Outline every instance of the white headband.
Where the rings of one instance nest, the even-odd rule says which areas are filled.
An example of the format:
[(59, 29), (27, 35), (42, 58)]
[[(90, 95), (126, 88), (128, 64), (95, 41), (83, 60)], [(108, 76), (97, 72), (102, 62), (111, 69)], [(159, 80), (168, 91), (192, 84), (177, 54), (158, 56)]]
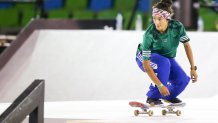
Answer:
[(156, 8), (154, 8), (152, 14), (152, 16), (158, 15), (164, 17), (166, 19), (171, 19), (171, 14), (168, 12), (164, 10)]

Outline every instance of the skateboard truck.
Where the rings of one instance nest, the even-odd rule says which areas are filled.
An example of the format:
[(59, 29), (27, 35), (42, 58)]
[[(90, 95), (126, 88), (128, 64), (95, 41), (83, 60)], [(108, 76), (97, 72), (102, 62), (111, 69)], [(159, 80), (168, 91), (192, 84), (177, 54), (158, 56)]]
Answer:
[(134, 111), (134, 115), (137, 116), (140, 114), (148, 114), (148, 116), (153, 116), (153, 114), (154, 114), (152, 110), (144, 109), (141, 110), (143, 111), (136, 110)]
[[(175, 108), (173, 107), (165, 107), (167, 108), (162, 110), (162, 115), (171, 114), (177, 114), (175, 115), (179, 116), (181, 115), (181, 111), (179, 110), (174, 111)], [(167, 110), (166, 111), (166, 109), (167, 109)]]

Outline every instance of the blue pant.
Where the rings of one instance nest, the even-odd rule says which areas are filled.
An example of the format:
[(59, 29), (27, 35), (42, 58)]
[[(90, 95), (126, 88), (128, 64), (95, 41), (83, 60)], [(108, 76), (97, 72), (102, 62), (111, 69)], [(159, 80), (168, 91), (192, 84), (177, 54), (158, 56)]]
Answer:
[[(170, 95), (168, 96), (162, 96), (159, 91), (156, 85), (151, 84), (147, 93), (147, 96), (151, 98), (162, 99), (171, 99), (175, 98), (185, 89), (188, 84), (190, 80), (190, 79), (179, 65), (174, 58), (168, 58), (155, 53), (152, 53), (150, 59), (150, 64), (157, 76), (162, 83), (164, 85), (169, 89), (170, 93)], [(136, 61), (138, 65), (143, 72), (145, 72), (143, 65), (143, 62), (141, 52), (139, 52), (136, 57)]]

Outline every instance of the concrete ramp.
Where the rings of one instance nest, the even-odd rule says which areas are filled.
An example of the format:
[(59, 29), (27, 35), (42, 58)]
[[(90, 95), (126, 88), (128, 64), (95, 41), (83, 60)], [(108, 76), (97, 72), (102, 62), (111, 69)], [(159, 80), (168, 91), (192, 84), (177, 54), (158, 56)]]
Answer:
[[(142, 33), (132, 32), (101, 31), (87, 31), (53, 30), (40, 30), (33, 33), (16, 53), (2, 70), (0, 75), (2, 80), (1, 84), (4, 86), (8, 86), (1, 90), (1, 100), (5, 101), (9, 101), (17, 96), (13, 93), (20, 94), (25, 88), (27, 86), (35, 79), (44, 79), (46, 88), (46, 101), (75, 100), (104, 99), (120, 99), (130, 97), (134, 97), (138, 93), (126, 94), (131, 90), (132, 92), (141, 90), (141, 97), (144, 97), (145, 82), (141, 81), (144, 77), (142, 72), (140, 72), (135, 63), (135, 53), (138, 42), (141, 41)], [(135, 77), (141, 74), (142, 76), (138, 78)], [(133, 86), (128, 86), (130, 84)]]
[[(22, 45), (0, 71), (0, 76), (1, 80), (0, 85), (0, 102), (11, 102), (35, 79), (45, 79), (45, 101), (64, 101), (87, 100), (111, 100), (146, 99), (145, 95), (151, 81), (146, 74), (140, 71), (135, 61), (135, 54), (138, 43), (142, 41), (143, 32), (131, 31), (116, 31), (94, 30), (69, 30), (39, 29), (32, 32)], [(186, 90), (179, 96), (188, 98), (207, 97), (211, 97), (217, 95), (218, 86), (217, 81), (216, 72), (218, 68), (216, 64), (218, 62), (217, 49), (218, 42), (217, 41), (218, 37), (217, 33), (209, 33), (187, 32), (190, 37), (196, 64), (198, 66), (199, 82), (195, 84), (190, 83)], [(177, 56), (177, 59), (188, 75), (190, 73), (190, 67), (183, 46), (180, 45)]]

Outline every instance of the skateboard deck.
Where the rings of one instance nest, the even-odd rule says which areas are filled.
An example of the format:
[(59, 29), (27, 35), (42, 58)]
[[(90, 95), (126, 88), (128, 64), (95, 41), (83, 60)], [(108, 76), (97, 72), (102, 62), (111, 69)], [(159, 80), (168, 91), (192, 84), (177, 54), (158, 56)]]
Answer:
[(141, 110), (136, 110), (134, 111), (134, 115), (137, 116), (140, 114), (149, 114), (147, 115), (152, 116), (154, 114), (152, 109), (151, 111), (150, 108), (162, 108), (162, 115), (171, 114), (177, 114), (175, 115), (179, 116), (181, 115), (181, 111), (179, 110), (177, 110), (175, 111), (176, 108), (180, 108), (185, 106), (187, 104), (183, 103), (175, 104), (170, 103), (166, 104), (165, 103), (161, 105), (152, 105), (145, 103), (143, 103), (135, 101), (131, 101), (130, 103), (129, 101), (129, 105), (132, 107), (140, 108), (142, 110), (140, 111)]

